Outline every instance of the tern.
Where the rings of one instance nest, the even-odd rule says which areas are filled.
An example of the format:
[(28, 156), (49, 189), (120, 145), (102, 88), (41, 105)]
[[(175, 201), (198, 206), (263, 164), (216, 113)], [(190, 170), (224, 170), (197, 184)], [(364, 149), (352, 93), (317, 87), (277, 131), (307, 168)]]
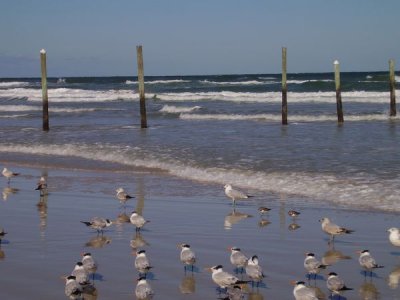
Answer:
[(245, 199), (246, 199), (253, 196), (251, 196), (246, 194), (238, 190), (234, 189), (233, 189), (231, 184), (226, 184), (224, 187), (226, 196), (229, 197), (232, 201), (234, 206), (236, 202), (236, 200)]
[(83, 254), (82, 253), (82, 257), (81, 261), (85, 270), (88, 274), (92, 274), (94, 280), (94, 273), (96, 272), (97, 268), (97, 264), (93, 258), (91, 254), (92, 253), (87, 252)]
[(257, 255), (253, 255), (247, 262), (247, 264), (245, 268), (246, 273), (252, 281), (253, 284), (255, 280), (257, 283), (257, 288), (259, 284), (259, 283), (265, 276), (263, 273), (261, 266), (260, 267), (258, 263), (258, 259)]
[(243, 269), (247, 264), (247, 262), (249, 258), (242, 253), (240, 248), (236, 247), (232, 247), (228, 248), (231, 251), (230, 260), (230, 262), (236, 267), (236, 271), (237, 271), (241, 270), (243, 273)]
[(82, 262), (77, 262), (72, 272), (71, 271), (71, 275), (76, 277), (76, 281), (82, 286), (88, 285), (90, 283), (89, 280), (88, 274), (84, 268)]
[(308, 273), (310, 279), (312, 273), (314, 275), (314, 279), (316, 279), (316, 275), (320, 272), (321, 269), (324, 269), (328, 266), (320, 263), (315, 257), (314, 253), (306, 253), (306, 257), (304, 261), (304, 267)]
[(152, 299), (154, 293), (150, 285), (147, 281), (145, 277), (139, 277), (141, 278), (137, 279), (137, 285), (135, 290), (135, 294), (138, 300), (139, 299)]
[(226, 289), (235, 285), (243, 284), (249, 282), (247, 281), (242, 281), (240, 280), (235, 276), (227, 272), (223, 271), (223, 266), (221, 265), (217, 265), (210, 268), (209, 269), (212, 273), (212, 279), (220, 288), (225, 289)]
[(383, 268), (383, 266), (378, 265), (375, 260), (370, 253), (369, 250), (365, 250), (361, 251), (357, 251), (357, 252), (360, 256), (359, 257), (359, 263), (361, 267), (365, 270), (365, 276), (368, 270), (369, 273), (370, 271), (370, 275), (372, 278), (372, 270), (376, 268)]
[(330, 221), (329, 218), (325, 217), (321, 219), (320, 219), (322, 230), (329, 235), (330, 235), (330, 241), (333, 241), (335, 236), (338, 235), (345, 234), (349, 234), (355, 231), (353, 230), (347, 229), (343, 227), (341, 227)]
[(70, 299), (75, 299), (73, 300), (82, 299), (82, 288), (78, 283), (75, 276), (74, 276), (71, 275), (66, 278), (65, 289), (65, 295)]
[(293, 294), (296, 300), (318, 300), (318, 298), (315, 290), (309, 287), (307, 287), (303, 281), (296, 281), (298, 282), (294, 282), (294, 285)]
[(393, 227), (389, 229), (388, 228), (389, 235), (389, 239), (391, 243), (395, 246), (400, 247), (400, 232), (399, 228)]
[(132, 196), (126, 193), (124, 189), (121, 187), (116, 189), (116, 196), (118, 200), (119, 200), (121, 204), (125, 205), (126, 201), (128, 201), (130, 199), (134, 198), (134, 196)]
[(354, 289), (350, 288), (346, 287), (346, 286), (343, 279), (339, 277), (336, 273), (332, 272), (331, 271), (328, 275), (328, 278), (326, 282), (327, 288), (334, 294), (340, 294), (341, 291), (352, 290)]
[(11, 170), (8, 170), (5, 166), (2, 172), (2, 175), (7, 178), (8, 182), (9, 185), (11, 178), (19, 175), (19, 173), (12, 172)]
[(135, 265), (135, 267), (138, 271), (140, 276), (142, 274), (146, 274), (152, 267), (150, 264), (145, 252), (145, 250), (140, 250), (136, 252)]
[(184, 269), (186, 272), (186, 266), (191, 266), (192, 273), (194, 269), (194, 265), (196, 261), (196, 257), (194, 252), (188, 244), (181, 244), (179, 245), (181, 249), (180, 258), (181, 262), (184, 263)]
[(144, 216), (139, 215), (136, 211), (133, 211), (130, 217), (130, 222), (136, 227), (136, 231), (140, 231), (141, 229), (146, 223), (151, 222), (148, 220), (146, 220), (142, 217)]
[(81, 221), (81, 223), (85, 224), (85, 225), (94, 229), (99, 233), (101, 232), (103, 235), (103, 229), (113, 224), (109, 219), (107, 219), (99, 217), (93, 217), (89, 222), (85, 221)]

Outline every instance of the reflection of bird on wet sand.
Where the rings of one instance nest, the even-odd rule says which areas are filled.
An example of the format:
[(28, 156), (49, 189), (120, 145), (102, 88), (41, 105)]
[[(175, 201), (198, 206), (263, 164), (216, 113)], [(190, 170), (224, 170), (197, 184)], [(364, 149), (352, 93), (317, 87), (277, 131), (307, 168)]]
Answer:
[(398, 266), (397, 266), (392, 270), (387, 279), (388, 286), (392, 289), (395, 289), (399, 287), (400, 277), (400, 265)]
[(3, 260), (5, 257), (5, 253), (0, 247), (0, 260)]
[(181, 293), (184, 294), (191, 294), (195, 292), (196, 286), (195, 278), (192, 272), (190, 275), (186, 276), (183, 277), (179, 287)]
[(20, 174), (7, 169), (5, 166), (2, 172), (2, 175), (7, 178), (7, 181), (8, 185), (10, 184), (11, 178), (19, 175)]
[(292, 223), (288, 225), (288, 230), (293, 231), (299, 229), (301, 226), (296, 223)]
[(112, 239), (104, 235), (100, 235), (92, 238), (85, 244), (86, 247), (99, 248), (101, 248), (105, 246), (106, 245), (111, 243)]
[(16, 194), (19, 190), (20, 189), (9, 187), (10, 186), (3, 188), (2, 193), (3, 200), (6, 201), (10, 195)]
[(224, 221), (224, 225), (225, 229), (231, 229), (233, 225), (244, 219), (251, 217), (253, 216), (248, 214), (247, 214), (236, 211), (236, 209), (234, 209), (225, 217)]
[(262, 294), (258, 292), (253, 292), (255, 291), (251, 292), (248, 294), (248, 298), (246, 299), (251, 300), (263, 300), (264, 298)]
[(321, 262), (325, 265), (332, 265), (336, 263), (341, 260), (350, 259), (351, 259), (351, 256), (344, 255), (341, 251), (337, 250), (336, 251), (334, 247), (330, 247), (321, 258)]
[(43, 196), (40, 196), (39, 202), (36, 205), (39, 213), (40, 223), (40, 229), (42, 233), (45, 229), (47, 225), (47, 195)]
[(258, 223), (259, 227), (265, 227), (269, 225), (270, 224), (272, 223), (268, 220), (264, 218), (262, 218)]
[(367, 300), (375, 300), (379, 299), (379, 292), (375, 285), (371, 282), (368, 282), (366, 281), (360, 286), (359, 291), (360, 299)]
[(135, 237), (130, 241), (130, 245), (134, 250), (146, 246), (150, 245), (143, 237), (140, 232), (136, 232)]

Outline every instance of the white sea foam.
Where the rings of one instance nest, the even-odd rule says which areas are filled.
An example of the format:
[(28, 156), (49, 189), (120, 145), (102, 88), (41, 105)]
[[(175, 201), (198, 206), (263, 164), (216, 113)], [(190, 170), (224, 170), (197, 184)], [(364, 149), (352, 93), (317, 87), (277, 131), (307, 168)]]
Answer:
[(287, 80), (287, 83), (290, 84), (302, 84), (306, 83), (321, 82), (332, 82), (335, 80), (331, 79), (323, 79), (319, 80), (315, 79), (317, 80)]
[[(113, 111), (120, 110), (122, 109), (100, 108), (80, 108), (54, 107), (50, 106), (49, 109), (50, 112), (54, 112), (59, 113), (63, 112), (68, 113), (76, 113), (91, 112), (100, 110), (107, 111)], [(0, 105), (0, 112), (14, 112), (35, 111), (39, 111), (43, 110), (41, 106), (27, 105)]]
[[(181, 113), (179, 117), (185, 120), (203, 120), (238, 121), (250, 120), (257, 121), (280, 122), (282, 121), (282, 114), (256, 114), (252, 115), (234, 114), (191, 114)], [(337, 121), (337, 115), (288, 115), (288, 122), (318, 122), (333, 121)], [(345, 121), (355, 122), (364, 121), (386, 121), (390, 119), (399, 119), (399, 117), (391, 117), (386, 113), (384, 114), (377, 114), (355, 115), (345, 115), (344, 117)]]
[(400, 82), (400, 76), (395, 76), (395, 80), (396, 82)]
[(240, 85), (238, 86), (247, 85), (262, 85), (274, 83), (280, 83), (278, 82), (264, 82), (255, 80), (247, 81), (242, 81), (234, 82), (236, 81), (225, 82), (221, 82), (205, 80), (201, 80), (200, 83), (207, 84), (218, 85), (229, 86), (229, 85), (233, 86)]
[(165, 105), (158, 111), (165, 113), (188, 113), (201, 109), (201, 107), (199, 106), (189, 107), (175, 106), (169, 105)]
[(29, 84), (29, 82), (22, 82), (16, 81), (14, 82), (0, 82), (0, 88), (19, 87), (28, 86)]
[[(185, 83), (192, 82), (189, 80), (176, 79), (173, 79), (169, 80), (147, 80), (146, 79), (145, 84), (164, 84), (181, 83)], [(127, 81), (125, 83), (129, 85), (134, 84), (138, 84), (138, 81), (125, 80)]]
[(217, 168), (201, 168), (185, 165), (174, 159), (163, 158), (158, 154), (153, 156), (149, 154), (145, 155), (141, 153), (141, 157), (135, 157), (135, 153), (140, 153), (141, 149), (134, 149), (130, 151), (125, 148), (121, 149), (107, 146), (101, 148), (98, 144), (95, 149), (85, 145), (73, 145), (24, 145), (0, 146), (0, 152), (9, 152), (14, 153), (78, 157), (92, 160), (118, 163), (130, 166), (159, 169), (168, 172), (172, 175), (187, 179), (223, 184), (227, 182), (242, 188), (253, 189), (280, 194), (305, 196), (312, 200), (332, 202), (350, 206), (396, 211), (400, 211), (400, 188), (398, 179), (388, 179), (376, 178), (371, 175), (359, 174), (353, 174), (350, 178), (340, 173), (340, 176), (318, 173), (318, 174), (303, 172), (256, 172), (252, 170), (244, 170)]

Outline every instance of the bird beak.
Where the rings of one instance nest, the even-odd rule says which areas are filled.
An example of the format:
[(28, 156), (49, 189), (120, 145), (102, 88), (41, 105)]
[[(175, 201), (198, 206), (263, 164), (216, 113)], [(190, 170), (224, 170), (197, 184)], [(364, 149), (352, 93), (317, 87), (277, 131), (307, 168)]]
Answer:
[(62, 275), (62, 277), (61, 275), (59, 279), (65, 281), (66, 281), (66, 280), (68, 276), (66, 275)]
[(297, 281), (293, 280), (289, 282), (291, 283), (290, 284), (294, 286), (295, 286)]
[(230, 251), (232, 250), (232, 247), (227, 247), (227, 250)]
[(212, 272), (212, 271), (211, 267), (208, 267), (204, 268), (205, 271)]
[(361, 252), (362, 251), (358, 250), (354, 252), (358, 254), (359, 254), (360, 256)]

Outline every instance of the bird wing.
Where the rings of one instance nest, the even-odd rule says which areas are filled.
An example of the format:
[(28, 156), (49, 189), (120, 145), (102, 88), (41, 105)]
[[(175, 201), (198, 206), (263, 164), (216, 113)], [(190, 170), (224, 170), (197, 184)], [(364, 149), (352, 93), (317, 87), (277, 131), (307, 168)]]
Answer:
[(320, 263), (316, 258), (312, 257), (313, 258), (307, 258), (304, 263), (304, 268), (305, 266), (306, 270), (311, 271), (318, 269), (320, 265)]
[(195, 262), (195, 253), (192, 251), (188, 249), (181, 252), (181, 260), (182, 262), (193, 263)]
[(305, 287), (298, 290), (297, 291), (296, 296), (296, 300), (318, 300), (318, 299), (314, 290), (307, 287)]
[(101, 227), (107, 226), (106, 225), (106, 220), (100, 217), (95, 217), (91, 219), (92, 226)]
[(359, 260), (361, 266), (362, 266), (369, 269), (374, 268), (376, 266), (376, 262), (374, 258), (370, 255), (363, 255), (365, 256), (361, 256)]
[(328, 278), (327, 282), (327, 286), (329, 290), (336, 291), (337, 291), (343, 288), (344, 286), (344, 281), (340, 278), (336, 276), (334, 277)]

